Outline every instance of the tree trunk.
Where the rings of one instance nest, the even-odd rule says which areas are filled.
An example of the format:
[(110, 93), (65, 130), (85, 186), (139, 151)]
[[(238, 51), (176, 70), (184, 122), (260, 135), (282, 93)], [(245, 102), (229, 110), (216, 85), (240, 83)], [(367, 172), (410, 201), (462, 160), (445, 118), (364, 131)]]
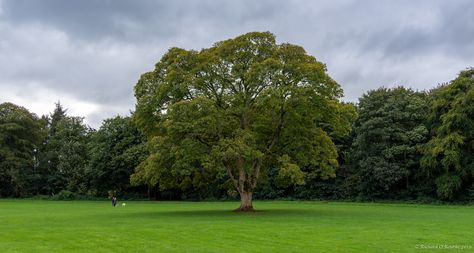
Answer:
[(241, 200), (241, 204), (239, 208), (235, 209), (235, 211), (244, 212), (253, 212), (254, 210), (252, 204), (252, 196), (253, 192), (245, 191), (244, 191), (240, 193)]

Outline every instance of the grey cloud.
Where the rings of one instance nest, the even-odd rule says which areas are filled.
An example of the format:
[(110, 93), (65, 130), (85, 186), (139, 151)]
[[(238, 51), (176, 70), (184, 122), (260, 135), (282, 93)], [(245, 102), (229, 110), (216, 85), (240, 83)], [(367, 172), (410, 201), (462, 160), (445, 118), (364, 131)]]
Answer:
[(151, 7), (153, 1), (142, 1), (139, 5), (134, 1), (72, 1), (50, 0), (39, 1), (19, 0), (13, 1), (6, 1), (3, 6), (4, 12), (4, 18), (10, 22), (22, 24), (27, 23), (41, 23), (65, 31), (75, 37), (86, 38), (101, 38), (114, 35), (118, 37), (125, 36), (124, 24), (128, 21), (133, 23), (138, 20), (150, 18), (150, 14), (156, 13), (164, 18), (170, 14), (165, 5), (158, 3)]
[[(459, 57), (474, 56), (474, 23), (471, 18), (474, 16), (474, 5), (469, 2), (462, 2), (457, 5), (450, 2), (431, 5), (426, 12), (430, 12), (435, 18), (430, 20), (432, 24), (431, 28), (428, 21), (422, 26), (410, 25), (400, 28), (394, 27), (371, 34), (369, 38), (364, 45), (364, 51), (371, 50), (378, 50), (382, 51), (385, 57), (391, 57), (395, 60), (402, 60), (419, 55), (428, 54), (435, 52), (444, 52), (453, 56)], [(417, 18), (415, 14), (413, 18)]]
[(203, 1), (186, 1), (182, 0), (172, 1), (162, 1), (144, 0), (136, 1), (122, 0), (74, 1), (52, 0), (35, 1), (25, 0), (5, 1), (3, 7), (5, 11), (4, 18), (14, 23), (22, 24), (39, 22), (67, 32), (71, 37), (87, 40), (101, 39), (109, 37), (137, 42), (145, 40), (165, 38), (176, 36), (187, 29), (192, 29), (195, 25), (224, 26), (237, 26), (248, 20), (262, 19), (271, 15), (279, 3), (275, 4), (271, 1), (218, 1), (207, 0)]
[(74, 1), (52, 0), (33, 1), (25, 0), (0, 0), (0, 92), (7, 98), (12, 98), (36, 105), (38, 98), (23, 95), (31, 85), (48, 95), (48, 102), (67, 97), (71, 103), (78, 103), (74, 112), (81, 113), (80, 102), (84, 102), (86, 120), (97, 128), (103, 118), (113, 116), (118, 113), (125, 114), (134, 106), (133, 87), (140, 74), (150, 70), (168, 48), (173, 46), (196, 49), (210, 46), (214, 42), (236, 36), (249, 31), (270, 31), (276, 34), (278, 41), (302, 45), (308, 52), (327, 64), (329, 74), (343, 86), (347, 100), (355, 101), (363, 92), (381, 86), (405, 85), (418, 89), (426, 89), (453, 79), (460, 70), (473, 65), (474, 47), (474, 3), (468, 0), (438, 1), (426, 0), (418, 1), (338, 0), (305, 1), (301, 0), (226, 1), (200, 0), (193, 1), (115, 0), (92, 0)]

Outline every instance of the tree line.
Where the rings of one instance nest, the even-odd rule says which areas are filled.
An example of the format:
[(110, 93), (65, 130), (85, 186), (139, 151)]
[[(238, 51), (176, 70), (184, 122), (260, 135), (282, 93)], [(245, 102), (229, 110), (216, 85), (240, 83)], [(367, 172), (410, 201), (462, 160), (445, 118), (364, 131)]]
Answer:
[(99, 129), (95, 130), (85, 125), (81, 117), (70, 116), (61, 104), (57, 103), (52, 114), (39, 117), (19, 105), (4, 103), (0, 105), (0, 197), (46, 196), (60, 199), (75, 198), (102, 198), (112, 194), (132, 198), (177, 199), (233, 199), (240, 196), (242, 210), (251, 208), (252, 196), (259, 199), (293, 198), (298, 199), (330, 199), (446, 201), (472, 201), (474, 197), (474, 69), (463, 70), (454, 80), (428, 91), (416, 91), (405, 87), (381, 88), (366, 92), (356, 104), (341, 102), (342, 88), (327, 75), (325, 66), (298, 46), (287, 44), (277, 44), (271, 33), (251, 33), (218, 43), (210, 48), (195, 52), (172, 47), (152, 71), (142, 75), (135, 88), (137, 105), (131, 117), (118, 116), (104, 120)]
[(51, 114), (40, 117), (30, 112), (25, 108), (11, 103), (0, 104), (0, 197), (20, 197), (47, 196), (61, 199), (101, 197), (117, 193), (140, 197), (144, 190), (139, 187), (131, 187), (129, 178), (134, 169), (147, 153), (144, 146), (143, 137), (134, 125), (129, 117), (118, 116), (104, 120), (100, 128), (95, 130), (84, 124), (82, 117), (71, 116), (67, 115), (67, 110), (58, 102)]

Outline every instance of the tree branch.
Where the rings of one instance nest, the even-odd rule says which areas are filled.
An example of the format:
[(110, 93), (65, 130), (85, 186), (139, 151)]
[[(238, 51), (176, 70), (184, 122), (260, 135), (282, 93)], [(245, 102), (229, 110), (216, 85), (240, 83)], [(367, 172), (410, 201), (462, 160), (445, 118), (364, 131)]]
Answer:
[(231, 168), (227, 165), (225, 165), (227, 172), (228, 175), (231, 179), (239, 193), (242, 193), (239, 187), (238, 181), (236, 180), (231, 171)]
[(284, 106), (283, 103), (280, 108), (280, 114), (279, 121), (271, 142), (267, 149), (266, 153), (268, 154), (271, 150), (277, 143), (279, 140), (284, 123), (284, 117), (285, 113)]
[(261, 163), (257, 160), (259, 159), (255, 159), (253, 163), (253, 167), (255, 172), (255, 175), (252, 181), (252, 189), (254, 189), (256, 187), (257, 183), (260, 173)]

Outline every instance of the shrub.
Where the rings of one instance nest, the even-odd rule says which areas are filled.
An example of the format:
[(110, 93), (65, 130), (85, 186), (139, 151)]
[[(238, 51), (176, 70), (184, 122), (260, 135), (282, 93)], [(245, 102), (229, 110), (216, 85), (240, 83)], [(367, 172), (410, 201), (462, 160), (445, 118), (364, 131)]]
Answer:
[(75, 194), (73, 192), (66, 190), (61, 190), (59, 193), (53, 196), (53, 199), (58, 200), (74, 200), (75, 198)]

